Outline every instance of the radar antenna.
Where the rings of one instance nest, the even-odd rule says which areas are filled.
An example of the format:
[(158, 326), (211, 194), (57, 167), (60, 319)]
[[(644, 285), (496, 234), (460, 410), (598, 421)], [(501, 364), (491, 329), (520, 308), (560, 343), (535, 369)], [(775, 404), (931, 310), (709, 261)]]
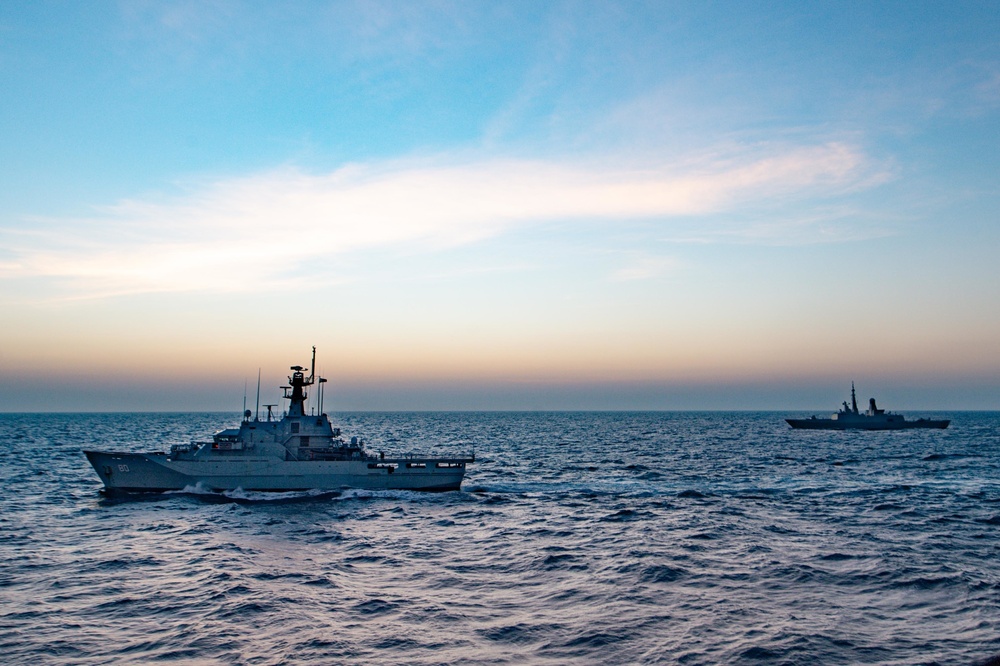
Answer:
[[(305, 391), (305, 387), (309, 386), (315, 383), (314, 373), (315, 365), (315, 347), (313, 347), (313, 359), (309, 377), (305, 377), (303, 366), (290, 366), (293, 373), (289, 378), (289, 387), (281, 387), (287, 391), (283, 397), (290, 400), (288, 411), (288, 417), (305, 416), (304, 404), (308, 396)], [(291, 394), (286, 393), (290, 388)]]

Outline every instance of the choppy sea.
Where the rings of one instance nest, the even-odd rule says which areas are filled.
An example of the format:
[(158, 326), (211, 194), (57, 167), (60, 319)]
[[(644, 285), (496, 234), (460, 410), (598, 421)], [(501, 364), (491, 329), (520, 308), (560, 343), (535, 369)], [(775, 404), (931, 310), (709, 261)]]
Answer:
[(792, 431), (779, 413), (331, 413), (344, 430), (387, 452), (477, 453), (460, 492), (433, 494), (407, 492), (175, 493), (127, 498), (105, 496), (81, 449), (162, 450), (239, 422), (230, 414), (164, 414), (0, 415), (0, 663), (20, 664), (979, 664), (1000, 652), (1000, 413), (949, 413), (950, 429), (880, 433)]

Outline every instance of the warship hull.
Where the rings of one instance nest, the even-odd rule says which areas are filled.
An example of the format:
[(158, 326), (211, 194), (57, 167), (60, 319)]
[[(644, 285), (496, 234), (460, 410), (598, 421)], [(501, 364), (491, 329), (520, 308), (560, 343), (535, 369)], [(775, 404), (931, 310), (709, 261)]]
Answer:
[(919, 419), (915, 421), (907, 421), (901, 417), (893, 419), (877, 419), (873, 417), (862, 417), (858, 419), (838, 419), (820, 418), (798, 419), (785, 419), (793, 429), (833, 430), (892, 430), (915, 429), (945, 429), (950, 424), (950, 420)]
[[(411, 453), (390, 455), (381, 450), (377, 455), (366, 450), (362, 438), (355, 436), (347, 439), (323, 411), (323, 386), (328, 380), (315, 376), (316, 347), (313, 347), (312, 361), (308, 377), (302, 365), (290, 366), (289, 385), (280, 387), (289, 403), (287, 411), (276, 420), (271, 409), (278, 404), (265, 404), (267, 415), (264, 421), (246, 408), (239, 427), (220, 430), (210, 440), (171, 445), (170, 452), (131, 453), (108, 451), (83, 451), (108, 491), (127, 492), (162, 492), (197, 488), (212, 491), (284, 491), (353, 489), (436, 491), (459, 490), (468, 464), (476, 457), (433, 457)], [(318, 398), (307, 408), (307, 387), (319, 385)]]
[(337, 490), (347, 488), (381, 490), (450, 491), (459, 489), (469, 460), (465, 458), (389, 458), (376, 460), (287, 461), (271, 458), (241, 458), (229, 460), (174, 460), (164, 453), (128, 453), (84, 451), (107, 490), (132, 493), (160, 492), (198, 488), (215, 492), (240, 489), (250, 491)]
[(878, 408), (874, 398), (869, 399), (869, 409), (863, 412), (858, 407), (855, 387), (852, 381), (851, 394), (851, 403), (843, 402), (843, 408), (828, 418), (820, 418), (815, 415), (806, 419), (784, 419), (794, 429), (827, 430), (863, 430), (874, 431), (916, 429), (946, 429), (951, 420), (921, 418), (914, 421), (907, 421), (903, 415)]

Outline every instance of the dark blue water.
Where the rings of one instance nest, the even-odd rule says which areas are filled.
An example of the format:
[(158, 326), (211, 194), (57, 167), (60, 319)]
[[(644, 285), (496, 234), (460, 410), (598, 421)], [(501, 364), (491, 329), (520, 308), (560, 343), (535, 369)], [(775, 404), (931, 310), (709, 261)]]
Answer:
[(205, 663), (210, 664), (973, 664), (1000, 652), (1000, 413), (954, 413), (948, 431), (853, 433), (791, 431), (776, 413), (353, 413), (334, 415), (348, 434), (362, 434), (375, 449), (478, 453), (461, 492), (438, 494), (399, 492), (172, 494), (127, 500), (106, 497), (80, 449), (161, 450), (235, 423), (238, 417), (218, 414), (0, 415), (0, 662), (19, 664)]

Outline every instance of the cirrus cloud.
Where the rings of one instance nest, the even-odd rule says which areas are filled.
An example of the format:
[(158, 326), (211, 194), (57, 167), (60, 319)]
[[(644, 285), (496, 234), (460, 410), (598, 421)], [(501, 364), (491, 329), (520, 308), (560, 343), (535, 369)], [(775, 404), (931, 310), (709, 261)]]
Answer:
[(203, 184), (168, 200), (138, 199), (122, 201), (83, 219), (33, 220), (31, 229), (0, 228), (8, 254), (0, 263), (0, 279), (42, 278), (56, 283), (65, 297), (93, 297), (137, 293), (196, 290), (239, 291), (286, 284), (317, 261), (362, 251), (398, 248), (411, 252), (430, 252), (494, 238), (513, 229), (555, 221), (653, 219), (668, 223), (671, 218), (702, 218), (711, 225), (711, 216), (769, 200), (835, 196), (878, 179), (861, 150), (838, 142), (687, 160), (682, 163), (623, 167), (583, 161), (442, 158), (348, 165), (326, 174), (311, 174), (290, 168)]

